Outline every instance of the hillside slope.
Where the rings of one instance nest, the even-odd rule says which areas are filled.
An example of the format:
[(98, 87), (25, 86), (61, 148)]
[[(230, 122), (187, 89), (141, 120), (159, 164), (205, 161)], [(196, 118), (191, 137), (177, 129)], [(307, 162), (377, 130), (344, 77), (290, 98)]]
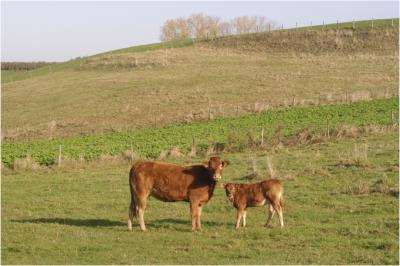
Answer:
[(56, 138), (84, 134), (124, 130), (141, 127), (157, 126), (170, 123), (264, 111), (273, 108), (364, 100), (389, 97), (397, 94), (398, 85), (398, 29), (389, 26), (372, 29), (312, 30), (285, 31), (219, 38), (207, 41), (179, 41), (176, 46), (165, 44), (153, 45), (150, 50), (145, 47), (124, 49), (72, 61), (49, 68), (47, 74), (33, 75), (24, 80), (2, 83), (2, 138), (7, 142), (23, 140)]

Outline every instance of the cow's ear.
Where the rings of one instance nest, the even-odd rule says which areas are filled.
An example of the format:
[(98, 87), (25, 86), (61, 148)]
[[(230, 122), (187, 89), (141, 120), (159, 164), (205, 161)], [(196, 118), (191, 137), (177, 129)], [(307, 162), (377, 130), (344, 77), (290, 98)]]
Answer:
[(203, 161), (203, 166), (207, 168), (208, 168), (209, 164), (209, 161)]
[(229, 160), (224, 160), (222, 163), (222, 165), (224, 168), (228, 166), (230, 164)]

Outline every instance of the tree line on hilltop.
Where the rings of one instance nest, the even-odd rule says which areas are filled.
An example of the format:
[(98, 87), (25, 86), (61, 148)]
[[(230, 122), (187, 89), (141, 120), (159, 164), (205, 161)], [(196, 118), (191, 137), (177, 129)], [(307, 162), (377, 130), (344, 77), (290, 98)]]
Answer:
[(238, 34), (258, 32), (264, 32), (276, 28), (276, 23), (267, 19), (265, 16), (244, 16), (236, 17), (228, 21), (220, 19), (219, 17), (214, 17), (202, 14), (194, 14), (189, 17), (181, 17), (173, 19), (168, 19), (161, 28), (161, 35), (160, 37), (162, 41), (165, 41), (194, 38), (213, 38), (223, 36)]
[(49, 62), (40, 61), (38, 62), (1, 62), (1, 70), (6, 71), (28, 71), (48, 65), (53, 64), (55, 63)]

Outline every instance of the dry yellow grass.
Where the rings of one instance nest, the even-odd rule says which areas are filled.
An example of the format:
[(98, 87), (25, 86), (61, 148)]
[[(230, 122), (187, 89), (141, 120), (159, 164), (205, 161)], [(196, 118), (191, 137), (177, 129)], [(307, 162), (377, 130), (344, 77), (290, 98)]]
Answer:
[[(2, 138), (7, 141), (57, 138), (80, 134), (119, 131), (140, 127), (158, 126), (174, 122), (189, 122), (194, 120), (225, 116), (232, 116), (286, 107), (363, 100), (388, 97), (398, 93), (398, 56), (396, 39), (399, 34), (392, 30), (387, 37), (384, 30), (379, 34), (367, 34), (365, 43), (356, 42), (351, 34), (343, 32), (338, 35), (331, 33), (319, 33), (313, 37), (309, 34), (286, 35), (277, 33), (269, 41), (243, 38), (236, 48), (235, 39), (201, 43), (182, 48), (165, 49), (143, 52), (106, 54), (84, 59), (79, 63), (52, 73), (19, 81), (3, 84)], [(290, 46), (292, 40), (314, 38), (314, 43), (307, 43), (299, 48), (299, 40), (292, 44), (293, 49), (282, 49)], [(333, 38), (339, 38), (344, 49), (337, 49), (327, 42)], [(378, 38), (387, 38), (388, 43), (382, 48)], [(312, 44), (320, 46), (315, 49), (305, 49)]]

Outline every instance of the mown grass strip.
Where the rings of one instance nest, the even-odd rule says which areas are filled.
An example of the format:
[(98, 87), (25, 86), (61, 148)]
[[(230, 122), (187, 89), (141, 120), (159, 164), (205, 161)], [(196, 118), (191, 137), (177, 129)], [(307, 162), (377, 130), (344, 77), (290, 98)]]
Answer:
[(190, 150), (193, 136), (195, 137), (196, 143), (199, 147), (206, 147), (214, 143), (226, 143), (230, 134), (244, 134), (260, 132), (264, 128), (266, 137), (271, 138), (279, 127), (284, 137), (290, 137), (302, 130), (308, 128), (315, 132), (322, 132), (326, 131), (327, 119), (332, 130), (344, 125), (351, 125), (357, 127), (361, 127), (369, 125), (391, 125), (391, 111), (398, 118), (398, 97), (384, 99), (348, 104), (301, 108), (293, 108), (285, 110), (279, 110), (233, 118), (225, 118), (208, 121), (198, 121), (188, 124), (177, 124), (159, 128), (148, 128), (119, 133), (109, 133), (76, 137), (63, 139), (10, 143), (3, 143), (2, 148), (2, 163), (11, 166), (15, 159), (29, 156), (37, 162), (43, 165), (49, 165), (54, 164), (60, 144), (62, 148), (63, 156), (73, 159), (83, 158), (89, 160), (98, 158), (102, 154), (116, 155), (129, 149), (132, 142), (133, 149), (142, 156), (155, 158), (163, 151), (176, 147), (185, 152)]

